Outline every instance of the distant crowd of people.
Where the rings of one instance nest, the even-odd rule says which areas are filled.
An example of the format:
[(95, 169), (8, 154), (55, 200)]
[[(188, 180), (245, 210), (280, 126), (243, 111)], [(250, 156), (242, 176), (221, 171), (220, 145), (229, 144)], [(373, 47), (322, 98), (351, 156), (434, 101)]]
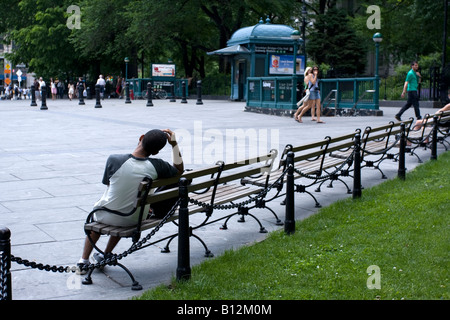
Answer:
[[(95, 95), (95, 85), (100, 85), (100, 92), (101, 98), (124, 98), (125, 79), (121, 76), (115, 77), (109, 76), (105, 78), (101, 74), (96, 83), (91, 83), (89, 88), (86, 84), (86, 82), (81, 76), (77, 82), (69, 81), (64, 82), (57, 79), (50, 78), (49, 86), (42, 77), (34, 80), (33, 84), (35, 92), (35, 97), (38, 101), (42, 99), (42, 88), (47, 87), (47, 98), (54, 100), (67, 98), (70, 100), (79, 98), (79, 87), (81, 86), (83, 90), (82, 93), (84, 98), (88, 98), (89, 90), (92, 96)], [(32, 95), (32, 86), (26, 87), (21, 87), (17, 82), (4, 86), (0, 86), (0, 100), (14, 100), (31, 99)]]

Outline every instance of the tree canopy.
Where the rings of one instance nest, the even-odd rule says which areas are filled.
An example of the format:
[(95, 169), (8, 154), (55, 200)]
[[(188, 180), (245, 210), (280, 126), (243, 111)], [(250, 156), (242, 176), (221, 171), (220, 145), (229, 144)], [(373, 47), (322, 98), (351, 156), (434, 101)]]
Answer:
[[(36, 75), (71, 78), (86, 74), (95, 79), (99, 73), (119, 74), (124, 72), (124, 57), (130, 57), (130, 76), (148, 76), (150, 63), (162, 63), (172, 60), (178, 65), (178, 76), (203, 78), (210, 72), (226, 72), (224, 61), (217, 57), (207, 56), (207, 52), (225, 47), (227, 41), (237, 29), (255, 24), (268, 15), (272, 22), (290, 25), (298, 29), (302, 24), (296, 24), (295, 19), (302, 21), (302, 8), (306, 5), (308, 22), (306, 48), (310, 59), (317, 63), (325, 63), (347, 75), (361, 74), (366, 63), (366, 52), (373, 49), (372, 35), (376, 32), (383, 33), (382, 53), (392, 64), (442, 52), (443, 27), (444, 21), (443, 0), (365, 0), (355, 1), (317, 0), (304, 1), (300, 0), (96, 0), (20, 0), (2, 1), (2, 9), (0, 13), (0, 32), (8, 43), (13, 41), (16, 50), (7, 57), (14, 63), (25, 63)], [(381, 10), (381, 30), (368, 29), (366, 22), (370, 15), (365, 11), (369, 5), (377, 5)], [(71, 15), (66, 9), (74, 4), (81, 9), (80, 28), (68, 28), (67, 22)], [(341, 9), (343, 3), (349, 3)]]

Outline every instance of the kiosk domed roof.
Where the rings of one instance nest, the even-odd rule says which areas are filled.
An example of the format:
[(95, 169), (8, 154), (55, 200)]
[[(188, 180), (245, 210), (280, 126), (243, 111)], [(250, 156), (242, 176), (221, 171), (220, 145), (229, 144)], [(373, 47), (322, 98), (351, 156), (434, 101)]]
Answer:
[(268, 18), (264, 24), (262, 20), (257, 24), (253, 26), (245, 27), (238, 30), (234, 33), (228, 42), (229, 46), (237, 44), (252, 43), (282, 43), (287, 41), (292, 42), (291, 33), (295, 30), (291, 27), (286, 25), (276, 24), (271, 24)]

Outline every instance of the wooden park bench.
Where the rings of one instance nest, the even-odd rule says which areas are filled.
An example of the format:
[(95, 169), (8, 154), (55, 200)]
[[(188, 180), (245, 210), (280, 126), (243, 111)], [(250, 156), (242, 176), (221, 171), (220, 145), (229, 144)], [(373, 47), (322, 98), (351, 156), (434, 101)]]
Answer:
[(440, 143), (444, 145), (444, 146), (447, 151), (447, 145), (449, 142), (445, 140), (449, 137), (450, 115), (450, 111), (446, 111), (435, 114), (427, 114), (423, 117), (421, 126), (414, 126), (409, 133), (407, 140), (406, 152), (416, 156), (419, 162), (422, 163), (422, 161), (415, 151), (419, 148), (423, 148), (427, 149), (432, 145), (433, 141), (433, 130), (435, 127), (435, 122), (434, 118), (436, 117), (436, 131), (437, 129), (436, 143)]
[[(257, 157), (230, 164), (219, 162), (212, 166), (197, 170), (187, 171), (181, 176), (168, 179), (155, 180), (147, 179), (140, 183), (139, 190), (135, 203), (135, 210), (139, 210), (139, 222), (136, 226), (128, 227), (119, 227), (107, 225), (94, 221), (94, 213), (100, 209), (93, 210), (88, 216), (84, 228), (89, 239), (92, 231), (100, 234), (132, 239), (133, 244), (126, 252), (106, 261), (103, 265), (116, 265), (122, 267), (128, 274), (133, 282), (132, 289), (137, 291), (142, 288), (134, 278), (129, 270), (117, 261), (128, 254), (159, 242), (170, 239), (168, 243), (179, 234), (176, 233), (150, 243), (146, 243), (164, 224), (170, 221), (176, 222), (179, 217), (179, 188), (177, 184), (180, 179), (185, 179), (189, 181), (188, 190), (189, 204), (187, 208), (190, 215), (203, 212), (204, 216), (202, 223), (190, 228), (189, 233), (201, 242), (205, 248), (205, 256), (213, 256), (203, 240), (194, 234), (195, 230), (206, 225), (222, 220), (228, 221), (233, 215), (252, 216), (260, 226), (260, 232), (267, 232), (257, 217), (249, 212), (254, 208), (264, 208), (265, 186), (246, 186), (239, 183), (242, 178), (271, 171), (273, 162), (277, 156), (277, 150), (272, 150), (267, 154)], [(164, 217), (155, 218), (151, 216), (147, 217), (152, 204), (160, 203), (164, 201), (173, 201), (174, 205)], [(234, 210), (213, 220), (212, 221), (213, 212), (220, 210)], [(92, 266), (83, 284), (92, 284), (91, 275), (94, 269), (101, 266)], [(153, 229), (147, 236), (141, 239), (141, 233), (149, 229)], [(152, 192), (155, 188), (163, 188), (164, 190)], [(95, 249), (103, 254), (99, 248), (94, 245)], [(275, 213), (271, 210), (278, 222), (279, 220)], [(122, 214), (110, 210), (112, 214)], [(221, 227), (226, 230), (226, 223)], [(167, 245), (164, 251), (169, 252)]]
[[(350, 168), (352, 164), (352, 153), (354, 142), (354, 138), (356, 133), (340, 136), (335, 138), (327, 137), (323, 140), (316, 142), (298, 146), (286, 145), (280, 159), (278, 168), (271, 172), (266, 172), (257, 177), (247, 177), (242, 179), (242, 184), (259, 186), (275, 184), (277, 192), (269, 201), (277, 197), (286, 196), (282, 193), (283, 185), (286, 181), (283, 177), (287, 169), (287, 154), (292, 151), (295, 155), (294, 160), (294, 180), (305, 182), (295, 184), (295, 191), (299, 193), (305, 193), (309, 195), (313, 198), (316, 207), (322, 207), (316, 198), (308, 189), (313, 186), (317, 186), (315, 192), (321, 192), (321, 186), (327, 181), (331, 182), (327, 187), (333, 188), (333, 181), (340, 181), (345, 185), (347, 193), (351, 193), (349, 186), (340, 178), (350, 176)], [(338, 151), (350, 153), (347, 157), (333, 157), (332, 154)]]
[[(367, 167), (377, 169), (381, 174), (383, 179), (387, 178), (383, 171), (381, 170), (380, 165), (384, 160), (392, 160), (397, 161), (399, 153), (399, 143), (400, 135), (402, 131), (402, 122), (405, 127), (405, 136), (408, 137), (413, 119), (401, 122), (390, 122), (389, 124), (373, 128), (369, 126), (365, 128), (361, 138), (361, 168)], [(346, 152), (338, 151), (331, 154), (332, 157), (347, 158), (352, 151), (353, 150), (347, 150)]]
[(450, 146), (450, 142), (446, 140), (450, 137), (450, 111), (446, 111), (436, 115), (438, 116), (437, 123), (437, 142), (441, 143), (444, 147), (447, 152), (448, 150), (448, 146)]

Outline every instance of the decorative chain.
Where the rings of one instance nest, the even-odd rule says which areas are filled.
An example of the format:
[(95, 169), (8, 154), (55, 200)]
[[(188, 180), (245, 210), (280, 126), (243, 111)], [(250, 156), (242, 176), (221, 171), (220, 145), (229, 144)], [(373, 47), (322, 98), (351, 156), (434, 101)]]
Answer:
[(33, 262), (11, 255), (11, 260), (19, 264), (36, 269), (41, 270), (63, 273), (75, 272), (80, 269), (83, 270), (90, 270), (103, 267), (106, 265), (110, 265), (115, 263), (119, 260), (136, 251), (140, 248), (156, 234), (160, 229), (174, 214), (181, 201), (179, 198), (172, 208), (165, 217), (161, 220), (159, 224), (153, 228), (151, 232), (144, 238), (137, 242), (132, 244), (130, 248), (122, 253), (118, 254), (115, 254), (108, 258), (106, 258), (99, 262), (95, 264), (90, 264), (86, 266), (81, 267), (75, 266), (61, 266), (51, 265)]
[(226, 205), (221, 205), (206, 203), (195, 199), (189, 198), (189, 202), (195, 205), (197, 205), (207, 209), (225, 210), (229, 209), (233, 209), (241, 207), (257, 201), (261, 198), (262, 199), (269, 193), (271, 189), (277, 186), (287, 173), (289, 169), (286, 169), (277, 179), (277, 180), (267, 187), (259, 192), (255, 197), (250, 197), (250, 199), (243, 201), (239, 203), (235, 203)]
[(2, 281), (0, 284), (0, 300), (6, 300), (8, 293), (7, 275), (8, 271), (7, 264), (6, 254), (2, 253), (0, 256), (0, 278)]

